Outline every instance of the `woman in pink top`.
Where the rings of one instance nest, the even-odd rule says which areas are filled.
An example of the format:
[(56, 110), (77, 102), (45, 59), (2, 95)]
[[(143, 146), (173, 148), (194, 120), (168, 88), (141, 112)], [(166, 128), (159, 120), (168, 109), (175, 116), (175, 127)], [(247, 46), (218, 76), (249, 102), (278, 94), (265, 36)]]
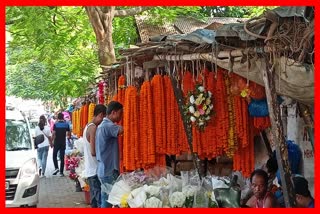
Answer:
[(250, 180), (251, 182), (251, 188), (253, 192), (254, 195), (250, 198), (246, 204), (248, 206), (252, 208), (265, 208), (278, 207), (277, 204), (276, 198), (274, 197), (272, 193), (267, 191), (268, 187), (268, 175), (264, 170), (260, 169), (255, 169), (251, 174)]

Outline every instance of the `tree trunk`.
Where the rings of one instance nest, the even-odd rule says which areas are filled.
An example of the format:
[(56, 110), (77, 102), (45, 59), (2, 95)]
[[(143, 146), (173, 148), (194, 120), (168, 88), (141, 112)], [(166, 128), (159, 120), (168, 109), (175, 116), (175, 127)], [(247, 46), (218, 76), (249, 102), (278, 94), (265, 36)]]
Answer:
[(98, 50), (99, 62), (102, 67), (110, 65), (116, 61), (114, 46), (112, 38), (112, 31), (113, 33), (112, 25), (112, 21), (114, 17), (114, 15), (115, 7), (105, 7), (87, 6), (85, 8), (95, 33), (98, 46)]
[(284, 136), (279, 104), (277, 102), (277, 96), (275, 88), (275, 74), (273, 66), (271, 66), (269, 57), (266, 56), (266, 67), (263, 71), (263, 77), (266, 93), (269, 112), (269, 116), (271, 121), (272, 128), (272, 132), (275, 145), (276, 155), (278, 165), (282, 184), (285, 206), (288, 207), (295, 207), (295, 199), (293, 185), (291, 179), (291, 173), (288, 160), (288, 152), (287, 147)]

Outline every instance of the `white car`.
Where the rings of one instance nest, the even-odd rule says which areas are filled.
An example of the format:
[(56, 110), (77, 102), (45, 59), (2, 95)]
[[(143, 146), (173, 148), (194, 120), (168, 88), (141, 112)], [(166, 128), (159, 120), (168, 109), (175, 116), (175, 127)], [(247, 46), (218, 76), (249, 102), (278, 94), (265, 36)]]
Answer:
[(39, 199), (39, 186), (40, 182), (37, 167), (36, 154), (32, 138), (28, 120), (24, 117), (20, 111), (10, 107), (6, 107), (6, 154), (5, 152), (6, 160), (6, 177), (5, 181), (6, 195), (6, 207), (37, 207)]
[(29, 122), (30, 126), (31, 134), (34, 139), (35, 136), (35, 129), (37, 125), (38, 127), (39, 120), (37, 119), (30, 119)]

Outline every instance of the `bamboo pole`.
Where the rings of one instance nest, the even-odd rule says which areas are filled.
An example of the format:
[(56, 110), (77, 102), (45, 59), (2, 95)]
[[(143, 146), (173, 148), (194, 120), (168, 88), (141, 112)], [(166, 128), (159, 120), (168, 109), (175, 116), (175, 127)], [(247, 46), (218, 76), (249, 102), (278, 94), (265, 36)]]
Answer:
[(256, 53), (268, 53), (273, 51), (272, 48), (264, 46), (265, 47), (251, 47), (243, 49), (239, 49), (227, 51), (220, 51), (216, 56), (212, 53), (198, 53), (179, 55), (168, 55), (170, 54), (162, 55), (154, 55), (153, 60), (162, 60), (173, 61), (177, 61), (184, 60), (182, 61), (198, 60), (202, 60), (213, 61), (217, 59), (220, 59), (234, 57), (242, 57), (244, 54), (249, 53), (249, 54)]
[(277, 95), (275, 89), (275, 82), (274, 67), (270, 64), (268, 56), (266, 56), (266, 69), (262, 69), (263, 77), (266, 93), (269, 112), (269, 116), (271, 121), (273, 138), (275, 146), (277, 160), (282, 186), (284, 198), (285, 206), (288, 207), (295, 207), (295, 196), (293, 187), (291, 179), (291, 173), (288, 160), (288, 154), (287, 145), (284, 137), (279, 105), (277, 101)]
[(178, 85), (176, 80), (174, 77), (170, 76), (171, 82), (174, 92), (175, 98), (176, 98), (181, 116), (187, 137), (189, 148), (192, 155), (193, 162), (196, 169), (198, 173), (200, 180), (202, 180), (200, 168), (200, 160), (197, 154), (193, 152), (192, 139), (192, 128), (190, 124), (188, 124), (187, 120), (183, 113), (183, 107), (184, 103), (183, 102), (183, 98), (182, 94), (181, 89), (177, 88), (177, 84)]

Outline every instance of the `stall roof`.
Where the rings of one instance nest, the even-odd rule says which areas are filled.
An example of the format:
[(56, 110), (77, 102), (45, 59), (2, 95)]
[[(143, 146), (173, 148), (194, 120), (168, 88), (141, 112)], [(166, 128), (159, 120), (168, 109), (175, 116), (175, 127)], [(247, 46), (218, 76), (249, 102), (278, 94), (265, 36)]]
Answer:
[[(137, 44), (136, 48), (121, 50), (120, 52), (123, 57), (118, 63), (125, 63), (128, 56), (130, 60), (143, 62), (141, 59), (150, 58), (154, 60), (195, 60), (199, 59), (215, 63), (220, 67), (230, 70), (259, 84), (263, 84), (261, 69), (265, 69), (261, 55), (268, 53), (273, 55), (277, 60), (277, 65), (275, 65), (279, 79), (277, 91), (278, 92), (306, 103), (313, 103), (314, 99), (314, 67), (313, 63), (314, 43), (314, 11), (314, 7), (280, 7), (266, 12), (261, 16), (247, 20), (227, 19), (238, 23), (227, 23), (227, 21), (220, 18), (215, 18), (205, 25), (204, 22), (194, 20), (193, 18), (177, 19), (176, 24), (165, 29), (160, 29), (157, 34), (153, 34), (157, 30), (151, 30), (152, 27), (139, 24), (137, 25), (141, 35), (145, 36), (142, 43)], [(247, 64), (249, 58), (251, 67), (249, 72)], [(188, 25), (190, 29), (197, 29), (191, 32), (187, 32)], [(269, 30), (276, 25), (275, 31)], [(209, 30), (217, 27), (219, 27), (215, 30)], [(144, 26), (143, 30), (140, 26)]]

